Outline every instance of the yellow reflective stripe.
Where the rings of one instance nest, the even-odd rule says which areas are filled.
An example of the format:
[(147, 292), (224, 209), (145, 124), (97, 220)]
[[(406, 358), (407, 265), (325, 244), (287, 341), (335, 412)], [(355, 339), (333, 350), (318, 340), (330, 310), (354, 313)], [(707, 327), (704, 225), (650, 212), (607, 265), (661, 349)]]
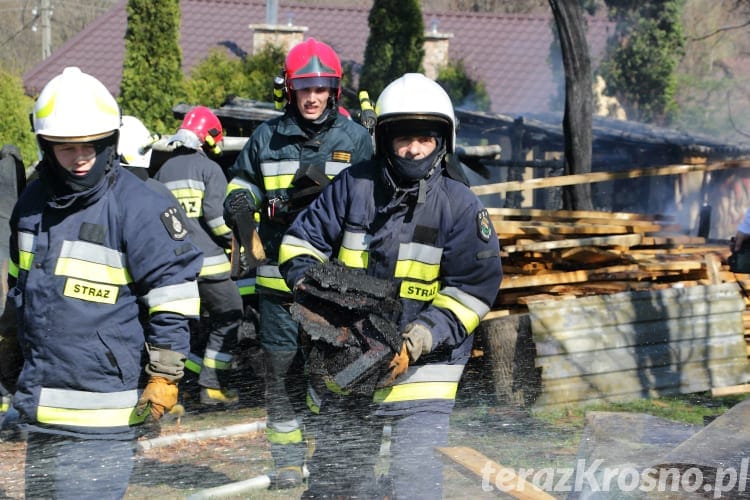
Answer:
[(292, 184), (294, 176), (299, 168), (299, 161), (293, 160), (288, 161), (270, 162), (263, 162), (260, 166), (263, 177), (263, 181), (266, 191), (285, 189), (289, 188)]
[(306, 404), (309, 410), (313, 413), (317, 415), (320, 411), (320, 406), (315, 400), (312, 395), (308, 392), (307, 396), (306, 397)]
[(286, 189), (290, 187), (292, 183), (294, 176), (292, 175), (279, 175), (281, 176), (264, 177), (264, 185), (267, 191), (273, 191), (277, 190)]
[(202, 367), (202, 360), (196, 355), (192, 353), (189, 353), (188, 357), (185, 361), (185, 368), (192, 372), (196, 374), (200, 374)]
[(220, 216), (206, 222), (209, 227), (214, 235), (218, 236), (222, 236), (231, 232), (231, 230), (226, 224), (223, 216)]
[(203, 366), (219, 370), (227, 370), (231, 368), (233, 357), (231, 354), (222, 353), (211, 349), (206, 349), (203, 360)]
[(149, 291), (145, 298), (145, 302), (149, 309), (149, 314), (154, 314), (158, 312), (173, 312), (187, 316), (199, 316), (200, 310), (200, 303), (197, 282), (191, 281), (188, 282), (156, 288)]
[(355, 250), (350, 250), (342, 246), (339, 250), (338, 259), (344, 264), (349, 267), (362, 269), (366, 269), (368, 265), (369, 255), (367, 251)]
[(397, 278), (411, 278), (426, 281), (435, 281), (439, 276), (440, 268), (440, 264), (427, 264), (411, 260), (399, 260), (396, 264), (394, 275)]
[(371, 239), (371, 236), (363, 232), (344, 231), (342, 238), (342, 242), (337, 256), (339, 260), (349, 267), (361, 269), (366, 269), (368, 265), (369, 257), (368, 251)]
[(64, 389), (48, 388), (42, 388), (40, 392), (39, 403), (37, 410), (37, 420), (41, 423), (60, 425), (88, 427), (114, 427), (131, 425), (143, 422), (148, 412), (144, 412), (143, 416), (136, 416), (135, 407), (138, 400), (138, 392), (134, 390), (111, 393), (102, 393)]
[(8, 272), (9, 276), (10, 276), (17, 279), (18, 277), (19, 272), (19, 268), (17, 264), (14, 261), (10, 260), (9, 263), (9, 267)]
[(442, 249), (429, 245), (411, 242), (406, 244), (400, 244), (399, 249), (396, 267), (394, 274), (395, 278), (410, 278), (430, 282), (438, 279), (440, 270), (440, 264), (442, 256)]
[(383, 388), (376, 390), (373, 396), (374, 403), (390, 403), (410, 401), (430, 399), (443, 399), (454, 400), (458, 386), (458, 382), (422, 382), (420, 383), (407, 383)]
[(18, 268), (25, 270), (30, 271), (34, 256), (33, 252), (35, 241), (35, 235), (28, 233), (19, 231), (17, 235), (19, 256), (18, 267), (16, 270), (15, 278), (18, 274)]
[(343, 395), (349, 395), (350, 391), (345, 390), (340, 387), (332, 378), (326, 377), (324, 381), (326, 388), (330, 391), (336, 394)]
[(264, 277), (258, 276), (256, 280), (257, 286), (265, 287), (266, 288), (286, 292), (291, 292), (291, 291), (282, 278), (276, 278)]
[(37, 409), (37, 421), (44, 424), (74, 426), (83, 427), (112, 427), (127, 426), (142, 423), (145, 419), (149, 412), (147, 410), (142, 416), (138, 416), (134, 408), (126, 409), (108, 409), (86, 410), (57, 408), (45, 407), (40, 405)]
[(199, 276), (205, 276), (229, 273), (231, 270), (231, 265), (224, 253), (220, 255), (204, 257), (203, 264)]
[(10, 397), (8, 396), (2, 396), (2, 398), (0, 401), (0, 413), (2, 413), (7, 412), (10, 406)]
[(55, 274), (74, 278), (78, 278), (94, 282), (116, 285), (128, 285), (132, 280), (126, 267), (124, 254), (116, 250), (87, 242), (81, 241), (64, 241), (56, 265)]
[(240, 292), (240, 295), (250, 295), (255, 294), (256, 288), (256, 281), (255, 276), (251, 278), (246, 278), (238, 280), (236, 282)]
[(177, 300), (161, 304), (157, 306), (149, 308), (149, 314), (153, 315), (160, 312), (172, 312), (186, 316), (195, 317), (199, 316), (200, 306), (200, 302), (198, 298), (190, 299)]
[(33, 263), (34, 253), (19, 251), (19, 267), (27, 271), (31, 269), (32, 261)]
[(433, 302), (433, 305), (446, 308), (452, 311), (465, 326), (467, 333), (471, 334), (478, 325), (481, 320), (489, 311), (490, 307), (481, 300), (455, 287), (446, 287), (441, 289)]
[(105, 265), (88, 262), (67, 258), (58, 258), (54, 274), (64, 276), (120, 286), (129, 284), (132, 280), (127, 270), (123, 268), (112, 268)]
[(262, 265), (257, 268), (256, 277), (256, 282), (257, 286), (265, 287), (265, 288), (287, 292), (291, 292), (281, 275), (278, 266), (270, 265)]
[(201, 200), (204, 196), (204, 191), (198, 189), (192, 188), (184, 188), (180, 189), (175, 189), (171, 190), (173, 194), (178, 200), (184, 199), (197, 199)]
[(291, 444), (300, 443), (303, 441), (303, 437), (301, 429), (298, 429), (291, 432), (284, 432), (276, 431), (268, 427), (267, 426), (266, 431), (267, 438), (270, 443), (279, 444)]
[(322, 262), (326, 262), (329, 258), (306, 240), (290, 235), (285, 235), (282, 240), (279, 250), (279, 255), (278, 262), (282, 264), (295, 257), (303, 255), (309, 255)]

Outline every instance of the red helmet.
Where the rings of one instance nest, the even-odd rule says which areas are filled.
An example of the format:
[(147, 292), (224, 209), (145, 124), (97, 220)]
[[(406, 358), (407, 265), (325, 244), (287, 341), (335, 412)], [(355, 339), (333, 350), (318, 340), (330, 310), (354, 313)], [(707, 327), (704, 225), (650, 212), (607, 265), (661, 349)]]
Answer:
[(204, 106), (196, 106), (186, 114), (180, 127), (180, 129), (188, 130), (194, 133), (198, 138), (201, 144), (205, 143), (212, 147), (223, 139), (223, 131), (221, 123), (218, 117), (208, 108)]
[(335, 90), (334, 94), (336, 99), (340, 99), (341, 89), (342, 68), (339, 58), (334, 50), (328, 45), (313, 38), (309, 38), (293, 47), (289, 52), (285, 60), (284, 73), (287, 90), (287, 100), (291, 103), (291, 92), (298, 89), (314, 87), (327, 87)]

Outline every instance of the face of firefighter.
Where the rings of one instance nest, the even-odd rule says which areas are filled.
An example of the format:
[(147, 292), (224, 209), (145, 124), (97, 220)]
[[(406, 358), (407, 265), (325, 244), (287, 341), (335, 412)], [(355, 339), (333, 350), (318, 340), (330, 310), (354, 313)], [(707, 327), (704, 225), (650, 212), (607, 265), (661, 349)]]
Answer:
[(95, 163), (96, 155), (95, 145), (89, 143), (62, 143), (53, 145), (52, 149), (59, 164), (70, 173), (82, 176), (89, 172)]
[(326, 87), (313, 87), (300, 89), (295, 91), (297, 108), (304, 119), (312, 121), (320, 117), (326, 109), (330, 95), (330, 88)]
[(395, 154), (402, 158), (414, 160), (420, 160), (430, 155), (437, 148), (437, 141), (435, 137), (427, 136), (399, 136), (392, 139), (392, 147)]

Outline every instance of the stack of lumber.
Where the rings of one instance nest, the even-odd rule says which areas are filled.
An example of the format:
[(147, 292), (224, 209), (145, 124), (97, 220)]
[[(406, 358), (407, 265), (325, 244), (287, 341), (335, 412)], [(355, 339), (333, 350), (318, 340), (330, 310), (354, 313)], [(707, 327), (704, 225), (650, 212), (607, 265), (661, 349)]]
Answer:
[(632, 291), (661, 289), (669, 287), (714, 284), (736, 280), (725, 264), (730, 251), (727, 244), (708, 244), (704, 238), (688, 235), (667, 216), (589, 211), (553, 211), (534, 209), (490, 208), (489, 213), (500, 240), (504, 275), (497, 301), (491, 313), (495, 317), (509, 314), (526, 312), (528, 302)]
[(749, 300), (750, 275), (733, 274), (726, 263), (730, 253), (727, 243), (711, 244), (703, 238), (687, 235), (670, 217), (625, 213), (488, 208), (500, 241), (504, 275), (496, 301), (482, 326), (491, 361), (496, 394), (505, 400), (549, 406), (696, 392), (750, 383), (750, 366), (748, 362)]

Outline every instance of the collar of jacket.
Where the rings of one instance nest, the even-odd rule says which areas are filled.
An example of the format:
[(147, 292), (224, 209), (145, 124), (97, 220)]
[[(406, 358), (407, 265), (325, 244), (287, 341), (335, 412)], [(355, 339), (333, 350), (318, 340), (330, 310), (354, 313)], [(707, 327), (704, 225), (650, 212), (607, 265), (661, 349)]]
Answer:
[(303, 119), (288, 105), (285, 112), (281, 117), (276, 129), (278, 133), (288, 136), (298, 136), (306, 140), (311, 139), (333, 127), (338, 126), (339, 117), (338, 113), (330, 113), (328, 119), (323, 123), (318, 126), (303, 127), (299, 124)]
[(49, 167), (41, 163), (37, 167), (40, 181), (43, 183), (48, 194), (48, 205), (54, 209), (81, 208), (88, 206), (96, 202), (104, 195), (111, 185), (115, 183), (120, 174), (120, 165), (118, 160), (115, 159), (111, 167), (97, 184), (91, 188), (83, 191), (62, 195), (56, 195), (50, 187), (51, 175), (49, 171)]
[(444, 157), (443, 157), (430, 175), (426, 179), (422, 179), (405, 187), (399, 186), (396, 182), (390, 170), (387, 165), (387, 159), (383, 158), (379, 159), (379, 165), (381, 173), (381, 179), (391, 196), (390, 200), (385, 208), (393, 207), (402, 204), (411, 205), (415, 205), (419, 203), (424, 203), (427, 195), (436, 185), (445, 172)]

